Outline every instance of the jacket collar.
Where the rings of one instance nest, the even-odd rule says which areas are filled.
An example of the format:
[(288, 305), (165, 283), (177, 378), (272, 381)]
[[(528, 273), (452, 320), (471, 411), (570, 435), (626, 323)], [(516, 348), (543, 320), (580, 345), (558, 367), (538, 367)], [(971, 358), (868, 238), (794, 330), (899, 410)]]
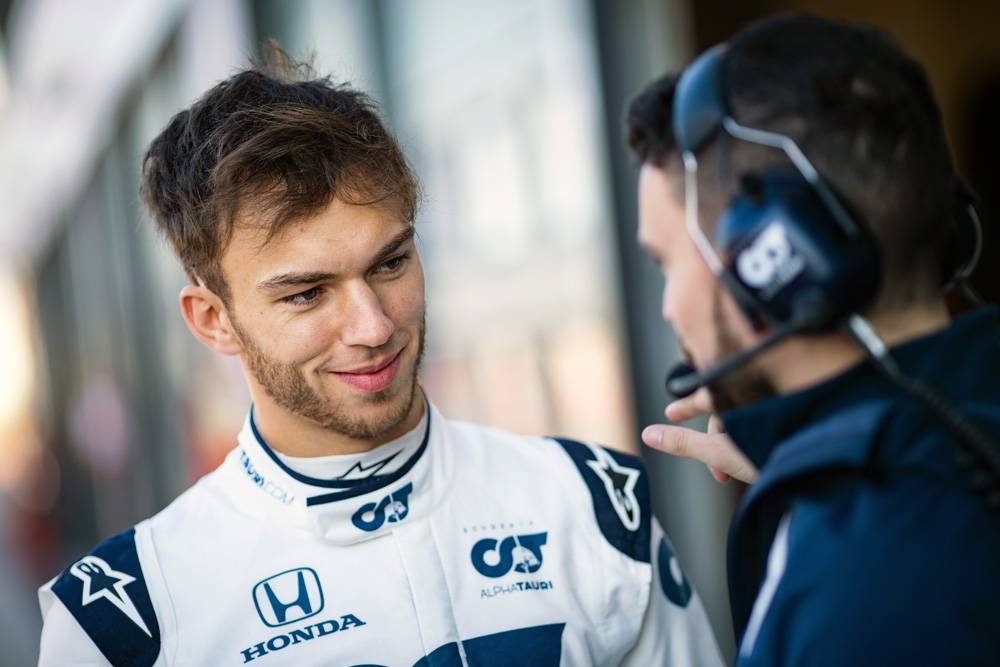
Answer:
[[(736, 513), (729, 539), (728, 569), (736, 635), (742, 635), (754, 601), (758, 593), (774, 531), (789, 506), (789, 494), (796, 494), (800, 482), (813, 481), (810, 475), (821, 471), (826, 479), (839, 472), (853, 474), (875, 463), (881, 468), (903, 465), (914, 444), (905, 438), (892, 443), (887, 417), (903, 394), (866, 362), (832, 379), (802, 391), (765, 400), (721, 415), (725, 426), (735, 442), (760, 469), (760, 478), (746, 492)], [(996, 396), (996, 377), (1000, 376), (1000, 329), (994, 308), (985, 308), (959, 318), (943, 330), (893, 348), (892, 355), (903, 372), (911, 378), (921, 379), (966, 409), (972, 397)], [(907, 429), (920, 429), (920, 424), (906, 424)], [(896, 447), (907, 448), (904, 456)], [(885, 450), (890, 443), (895, 453)]]
[(361, 457), (352, 457), (348, 469), (358, 462), (360, 469), (374, 466), (396, 452), (392, 466), (386, 466), (387, 472), (362, 479), (320, 479), (299, 473), (268, 445), (256, 428), (252, 408), (238, 437), (238, 446), (228, 455), (223, 467), (222, 482), (226, 491), (251, 515), (270, 517), (314, 533), (328, 541), (343, 544), (359, 542), (382, 534), (405, 522), (411, 522), (430, 511), (442, 497), (449, 479), (450, 453), (444, 445), (445, 433), (443, 418), (428, 402), (424, 419), (418, 427), (419, 437), (405, 437), (374, 449)]
[[(872, 427), (902, 393), (866, 361), (836, 377), (799, 392), (770, 398), (723, 414), (722, 419), (728, 433), (747, 456), (761, 471), (761, 482), (778, 472), (784, 477), (798, 471), (829, 465), (861, 465), (868, 460), (875, 434)], [(931, 386), (957, 401), (976, 392), (984, 380), (984, 368), (997, 368), (1000, 360), (1000, 331), (995, 307), (986, 307), (958, 318), (947, 328), (893, 348), (892, 355), (906, 375), (927, 381)], [(962, 354), (947, 354), (952, 350), (961, 350)], [(836, 414), (836, 423), (828, 420)]]

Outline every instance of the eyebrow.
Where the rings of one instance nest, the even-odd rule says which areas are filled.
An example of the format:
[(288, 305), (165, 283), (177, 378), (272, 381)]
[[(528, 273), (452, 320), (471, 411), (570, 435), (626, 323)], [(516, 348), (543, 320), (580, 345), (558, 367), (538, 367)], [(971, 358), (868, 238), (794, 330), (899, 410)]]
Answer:
[[(336, 274), (331, 272), (292, 272), (280, 274), (256, 283), (257, 290), (272, 291), (293, 286), (317, 283), (331, 280), (336, 278)], [(414, 237), (416, 231), (412, 225), (408, 225), (406, 229), (397, 234), (384, 245), (376, 254), (369, 266), (375, 266), (386, 260)]]
[(407, 227), (391, 239), (375, 256), (370, 265), (373, 267), (387, 260), (394, 254), (404, 245), (413, 239), (415, 235), (415, 229), (413, 225), (408, 224)]

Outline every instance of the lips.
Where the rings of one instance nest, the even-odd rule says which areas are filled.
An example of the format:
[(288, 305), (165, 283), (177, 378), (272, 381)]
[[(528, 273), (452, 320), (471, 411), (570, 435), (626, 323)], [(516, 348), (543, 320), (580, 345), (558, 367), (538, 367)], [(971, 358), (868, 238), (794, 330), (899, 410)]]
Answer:
[(388, 361), (380, 366), (365, 367), (357, 371), (345, 372), (333, 372), (337, 377), (353, 387), (366, 392), (375, 392), (384, 390), (392, 384), (398, 372), (401, 361), (402, 350)]

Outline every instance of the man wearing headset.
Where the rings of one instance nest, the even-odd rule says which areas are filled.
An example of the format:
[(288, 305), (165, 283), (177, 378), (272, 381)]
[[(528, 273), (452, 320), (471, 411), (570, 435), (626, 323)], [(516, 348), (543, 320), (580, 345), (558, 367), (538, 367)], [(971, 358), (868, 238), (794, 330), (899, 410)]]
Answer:
[(666, 408), (675, 422), (705, 411), (718, 413), (706, 435), (663, 424), (646, 428), (643, 441), (655, 448), (704, 460), (721, 482), (732, 476), (756, 483), (746, 492), (731, 528), (728, 567), (740, 665), (1000, 665), (1000, 449), (1000, 330), (992, 307), (950, 320), (943, 289), (967, 274), (977, 249), (975, 212), (953, 167), (942, 123), (925, 74), (884, 31), (795, 14), (757, 23), (699, 58), (679, 77), (656, 80), (632, 103), (628, 117), (628, 141), (641, 163), (639, 238), (667, 275), (662, 308), (682, 344), (690, 366), (670, 376), (671, 390), (686, 397)]

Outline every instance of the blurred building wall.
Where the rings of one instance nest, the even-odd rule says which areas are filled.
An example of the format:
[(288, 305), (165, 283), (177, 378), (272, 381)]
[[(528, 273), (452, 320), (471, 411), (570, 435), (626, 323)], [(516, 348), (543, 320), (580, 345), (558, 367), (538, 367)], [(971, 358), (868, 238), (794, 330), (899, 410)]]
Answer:
[(6, 648), (0, 664), (28, 665), (35, 661), (40, 620), (34, 589), (100, 540), (157, 511), (232, 446), (233, 428), (245, 411), (246, 393), (238, 369), (194, 346), (176, 311), (176, 296), (185, 278), (143, 219), (137, 190), (139, 165), (144, 147), (175, 111), (245, 60), (252, 44), (246, 7), (237, 0), (194, 3), (148, 0), (79, 3), (44, 1), (12, 3), (3, 16), (9, 91), (0, 114), (0, 177), (5, 199), (0, 211), (0, 283), (11, 277), (31, 315), (20, 323), (3, 307), (0, 328), (28, 331), (30, 346), (6, 347), (1, 375), (10, 378), (11, 359), (31, 359), (31, 402), (24, 414), (25, 425), (0, 447), (8, 474), (0, 476), (0, 525), (3, 529), (0, 590), (18, 611), (15, 623), (0, 618), (0, 639)]

